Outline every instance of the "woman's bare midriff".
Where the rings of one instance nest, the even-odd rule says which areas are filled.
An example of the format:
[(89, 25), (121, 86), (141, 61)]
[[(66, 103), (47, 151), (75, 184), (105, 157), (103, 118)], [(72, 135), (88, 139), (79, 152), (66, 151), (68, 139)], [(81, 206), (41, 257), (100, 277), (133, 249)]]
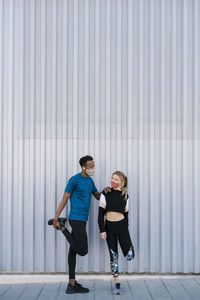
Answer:
[(119, 221), (123, 219), (124, 219), (124, 215), (121, 213), (110, 211), (106, 213), (106, 219), (109, 221)]

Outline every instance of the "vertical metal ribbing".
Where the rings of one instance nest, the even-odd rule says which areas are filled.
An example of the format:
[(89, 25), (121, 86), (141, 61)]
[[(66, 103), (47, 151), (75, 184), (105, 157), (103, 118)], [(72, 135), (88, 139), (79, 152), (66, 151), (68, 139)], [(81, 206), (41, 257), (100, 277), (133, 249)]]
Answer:
[(24, 162), (24, 173), (28, 175), (24, 177), (24, 199), (23, 208), (25, 213), (24, 216), (24, 225), (23, 229), (24, 233), (23, 247), (24, 255), (24, 268), (26, 271), (33, 268), (28, 264), (31, 264), (31, 251), (29, 257), (29, 246), (31, 243), (31, 233), (29, 234), (28, 230), (24, 230), (28, 227), (30, 215), (29, 213), (30, 205), (30, 171), (31, 167), (29, 163), (30, 163), (30, 138), (29, 134), (30, 130), (30, 110), (29, 112), (30, 102), (29, 94), (30, 86), (30, 58), (29, 60), (30, 54), (30, 50), (29, 46), (30, 42), (30, 3), (26, 2), (24, 5), (24, 24), (27, 24), (24, 28), (24, 61), (28, 63), (24, 63), (24, 82), (23, 80), (24, 88), (24, 133), (25, 137), (24, 142), (24, 154), (23, 158)]
[[(104, 135), (106, 144), (105, 151), (105, 155), (108, 159), (106, 164), (105, 164), (104, 179), (107, 183), (111, 174), (111, 170), (111, 162), (110, 164), (111, 156), (111, 152), (110, 139), (111, 135), (110, 124), (111, 108), (110, 104), (111, 90), (111, 68), (110, 64), (111, 54), (111, 48), (110, 44), (111, 36), (110, 30), (111, 26), (111, 1), (105, 1), (106, 24), (105, 31), (105, 66), (105, 97), (105, 111), (104, 109), (105, 117), (105, 131)], [(105, 266), (106, 270), (109, 270), (108, 265), (109, 259), (108, 261), (108, 257), (105, 261)]]
[(35, 107), (35, 51), (35, 2), (32, 0), (30, 3), (30, 55), (29, 78), (29, 101), (30, 105), (29, 109), (30, 119), (30, 147), (29, 166), (30, 170), (29, 171), (30, 176), (29, 183), (29, 193), (28, 197), (29, 201), (29, 220), (32, 220), (29, 224), (29, 233), (30, 237), (29, 242), (30, 260), (29, 265), (29, 269), (32, 270), (34, 269), (35, 261), (34, 252), (35, 236), (34, 231), (35, 233), (35, 227), (34, 229), (35, 221), (34, 223), (35, 217), (34, 213), (35, 187), (35, 145), (34, 141), (35, 131), (35, 114), (36, 116)]
[(123, 169), (122, 168), (122, 163), (121, 165), (122, 159), (122, 151), (121, 146), (122, 148), (122, 141), (119, 139), (123, 138), (122, 135), (122, 104), (123, 106), (122, 99), (122, 76), (121, 78), (122, 66), (121, 67), (122, 59), (121, 55), (122, 47), (122, 17), (122, 9), (121, 0), (117, 0), (116, 9), (117, 7), (116, 17), (117, 25), (116, 23), (117, 29), (116, 27), (117, 32), (116, 36), (117, 40), (116, 47), (116, 66), (117, 70), (116, 79), (116, 115), (117, 113), (116, 120), (116, 136), (117, 140), (116, 145), (117, 152), (116, 153), (116, 168), (119, 170)]
[(74, 37), (73, 42), (73, 105), (73, 122), (72, 129), (73, 127), (72, 133), (73, 131), (72, 138), (73, 138), (72, 143), (73, 161), (74, 165), (73, 169), (73, 173), (76, 173), (77, 169), (77, 165), (78, 155), (77, 151), (78, 151), (77, 143), (78, 129), (79, 124), (78, 121), (78, 113), (79, 109), (78, 104), (79, 99), (78, 98), (78, 91), (79, 87), (78, 76), (78, 57), (79, 37), (78, 23), (79, 21), (79, 2), (80, 1), (77, 0), (73, 1), (73, 10), (74, 8), (73, 15), (73, 33)]
[[(3, 1), (1, 1), (0, 4), (0, 141), (2, 146), (3, 138), (3, 22), (4, 18), (3, 17)], [(1, 145), (0, 150), (0, 217), (2, 221), (3, 213), (3, 148)], [(1, 225), (0, 234), (0, 256), (3, 257), (2, 252), (3, 254), (3, 230)], [(2, 261), (0, 264), (0, 268), (2, 268)]]
[[(50, 78), (51, 82), (50, 99), (51, 110), (50, 119), (50, 137), (51, 137), (49, 145), (50, 149), (49, 161), (48, 162), (50, 174), (49, 175), (49, 184), (48, 186), (51, 190), (50, 198), (52, 203), (54, 207), (54, 214), (61, 199), (56, 199), (56, 188), (58, 177), (57, 179), (56, 172), (57, 168), (56, 163), (57, 145), (56, 141), (57, 137), (57, 117), (56, 100), (57, 84), (56, 86), (57, 79), (56, 75), (57, 71), (57, 3), (55, 0), (50, 7), (50, 10), (52, 21), (50, 22), (51, 30), (49, 33), (50, 35), (50, 40), (51, 54), (50, 58), (51, 70)], [(57, 269), (57, 258), (59, 254), (58, 245), (58, 233), (56, 232), (53, 234), (56, 235), (55, 240), (56, 244), (54, 245), (55, 249), (55, 269)]]
[(143, 158), (144, 160), (143, 143), (142, 139), (144, 135), (143, 110), (144, 112), (143, 104), (144, 98), (143, 100), (144, 95), (143, 88), (144, 90), (143, 83), (143, 76), (144, 68), (143, 53), (144, 49), (143, 45), (144, 33), (144, 4), (143, 0), (139, 4), (138, 8), (139, 10), (138, 14), (139, 14), (138, 26), (139, 34), (139, 46), (138, 50), (139, 68), (138, 72), (139, 78), (139, 95), (138, 102), (139, 100), (138, 120), (139, 124), (138, 131), (139, 140), (138, 140), (139, 166), (138, 164), (139, 171), (138, 176), (139, 174), (139, 196), (141, 200), (139, 203), (139, 243), (138, 247), (139, 255), (138, 260), (139, 258), (139, 270), (144, 273), (145, 269), (145, 263), (147, 262), (147, 258), (145, 254), (145, 251), (147, 239), (145, 237), (145, 227), (147, 224), (142, 222), (144, 215), (144, 210), (141, 208), (145, 206), (144, 191), (143, 187), (144, 173), (144, 165)]
[(193, 167), (194, 173), (194, 208), (193, 206), (194, 212), (194, 217), (193, 221), (194, 227), (194, 250), (193, 255), (194, 253), (193, 269), (195, 273), (199, 272), (200, 258), (200, 254), (198, 250), (200, 246), (200, 237), (198, 233), (200, 226), (199, 214), (200, 208), (199, 197), (200, 193), (199, 182), (199, 174), (198, 172), (200, 163), (199, 156), (200, 147), (199, 138), (200, 134), (199, 127), (198, 122), (199, 124), (199, 111), (200, 107), (199, 102), (199, 97), (200, 93), (199, 82), (200, 72), (198, 67), (200, 62), (199, 59), (198, 45), (199, 41), (199, 34), (198, 36), (199, 28), (199, 20), (198, 16), (199, 6), (199, 2), (196, 0), (194, 2), (194, 41), (194, 56), (193, 60), (194, 76), (194, 155), (194, 163)]
[(35, 154), (37, 159), (37, 163), (35, 167), (35, 225), (35, 246), (34, 250), (35, 258), (35, 270), (37, 271), (43, 268), (41, 261), (43, 256), (42, 239), (42, 231), (41, 224), (42, 226), (42, 221), (41, 217), (43, 217), (42, 208), (44, 202), (44, 198), (41, 204), (41, 211), (40, 209), (41, 189), (41, 163), (42, 165), (41, 156), (41, 150), (40, 146), (41, 136), (40, 126), (41, 122), (40, 96), (41, 88), (41, 75), (40, 70), (41, 62), (40, 58), (41, 58), (40, 52), (41, 48), (41, 43), (40, 45), (41, 40), (40, 36), (41, 32), (40, 33), (41, 23), (41, 13), (40, 6), (38, 3), (35, 7), (36, 19), (36, 28), (35, 26), (36, 32), (36, 54), (35, 52), (37, 62), (35, 71), (36, 76), (36, 80), (35, 84), (36, 88), (35, 98), (36, 116), (35, 124), (37, 140), (36, 138), (35, 143)]
[[(128, 17), (127, 24), (127, 73), (127, 90), (128, 88), (127, 95), (127, 141), (126, 145), (127, 149), (126, 152), (128, 157), (131, 157), (132, 155), (133, 142), (132, 141), (132, 133), (133, 111), (133, 44), (132, 46), (133, 40), (133, 9), (133, 5), (132, 0), (128, 1), (127, 13)], [(129, 164), (127, 161), (127, 171), (129, 175), (132, 172), (133, 168), (133, 164), (132, 160)], [(132, 266), (131, 265), (127, 263), (127, 270), (130, 272)], [(132, 196), (132, 205), (134, 201)], [(132, 208), (129, 210), (133, 212)], [(134, 239), (133, 235), (131, 239)], [(133, 188), (131, 188), (132, 190), (133, 192)]]
[(161, 272), (167, 268), (167, 253), (168, 248), (167, 241), (167, 210), (166, 212), (167, 207), (166, 188), (166, 166), (165, 162), (166, 158), (166, 148), (165, 139), (166, 135), (165, 120), (165, 75), (166, 70), (165, 61), (165, 54), (166, 56), (165, 47), (166, 47), (165, 40), (165, 1), (163, 0), (160, 3), (160, 176), (161, 180), (160, 185), (160, 202), (161, 208), (160, 212), (161, 230)]
[(154, 107), (154, 71), (154, 37), (154, 9), (155, 5), (154, 0), (152, 0), (150, 4), (150, 60), (150, 93), (149, 97), (150, 103), (150, 126), (149, 130), (150, 146), (149, 160), (150, 174), (150, 260), (149, 264), (150, 270), (151, 271), (156, 269), (156, 259), (155, 255), (156, 247), (156, 224), (154, 216), (155, 211), (156, 207), (155, 202), (155, 194), (154, 167), (154, 163), (155, 150), (154, 141), (155, 135), (154, 120), (151, 115), (154, 115), (155, 108)]
[[(47, 103), (46, 112), (46, 153), (45, 157), (46, 169), (46, 205), (46, 220), (54, 217), (56, 206), (57, 208), (58, 199), (55, 199), (54, 192), (54, 185), (52, 191), (51, 188), (53, 181), (51, 178), (52, 176), (52, 166), (54, 166), (54, 157), (52, 157), (52, 145), (53, 141), (51, 137), (53, 136), (52, 129), (52, 110), (54, 114), (56, 112), (53, 111), (52, 104), (53, 103), (52, 94), (54, 84), (52, 84), (52, 73), (55, 72), (55, 67), (53, 70), (52, 58), (52, 54), (54, 50), (53, 45), (53, 40), (52, 36), (53, 32), (52, 23), (53, 18), (52, 11), (52, 6), (48, 0), (46, 3), (46, 96), (46, 105)], [(45, 255), (46, 269), (48, 271), (52, 271), (57, 268), (56, 263), (56, 258), (57, 254), (56, 250), (56, 234), (51, 228), (47, 227), (46, 230), (46, 251)], [(53, 58), (55, 61), (55, 52)], [(52, 247), (48, 247), (48, 245), (52, 245)], [(38, 113), (36, 108), (36, 115)], [(54, 30), (54, 36), (55, 34), (55, 28)], [(51, 162), (53, 158), (53, 164)], [(34, 157), (37, 159), (37, 156)], [(55, 172), (54, 168), (53, 172)], [(37, 257), (34, 259), (38, 259)]]
[[(95, 3), (95, 32), (94, 36), (95, 40), (95, 80), (95, 102), (94, 121), (95, 125), (94, 140), (95, 140), (94, 144), (94, 148), (95, 158), (100, 156), (100, 125), (99, 127), (100, 121), (100, 108), (101, 104), (100, 93), (100, 0), (96, 0)], [(96, 232), (95, 228), (96, 222), (98, 215), (98, 211), (97, 207), (98, 203), (95, 198), (92, 206), (93, 208), (93, 221), (92, 228), (93, 250), (93, 257), (95, 257), (92, 271), (98, 269), (99, 269), (99, 259), (97, 255), (100, 245), (100, 240), (98, 232)], [(98, 170), (100, 168), (100, 164), (98, 160), (96, 161), (95, 159), (95, 166)], [(90, 268), (90, 266), (87, 267)]]
[[(40, 95), (41, 103), (40, 105), (41, 113), (41, 163), (42, 161), (41, 168), (41, 198), (43, 199), (43, 203), (41, 206), (41, 213), (43, 217), (40, 224), (41, 228), (41, 235), (43, 240), (44, 240), (41, 244), (41, 251), (43, 251), (42, 256), (42, 267), (44, 271), (46, 268), (46, 257), (47, 249), (45, 241), (46, 239), (46, 233), (47, 223), (46, 212), (46, 208), (48, 204), (48, 201), (46, 197), (46, 189), (48, 189), (45, 182), (46, 174), (46, 109), (47, 105), (46, 88), (46, 58), (47, 60), (46, 51), (46, 19), (47, 21), (46, 12), (46, 0), (41, 2), (41, 13), (40, 18), (41, 22), (40, 35), (40, 43), (41, 47), (40, 52), (41, 57), (40, 74), (41, 78)], [(57, 79), (54, 80), (57, 84)], [(58, 124), (57, 119), (56, 120), (56, 124)], [(57, 180), (56, 182), (56, 189), (57, 187)], [(56, 73), (56, 78), (57, 78), (57, 71)], [(56, 130), (58, 125), (56, 125)], [(56, 110), (57, 113), (57, 107)]]
[(172, 19), (171, 34), (172, 38), (171, 43), (171, 50), (172, 54), (171, 65), (171, 94), (172, 112), (173, 112), (171, 117), (172, 123), (171, 137), (172, 145), (171, 144), (172, 150), (172, 156), (171, 171), (172, 181), (171, 179), (172, 185), (172, 227), (173, 229), (171, 233), (172, 244), (172, 272), (176, 272), (178, 271), (177, 264), (177, 188), (176, 181), (177, 177), (176, 168), (177, 167), (176, 162), (176, 154), (177, 156), (176, 147), (176, 128), (175, 124), (176, 120), (176, 104), (177, 100), (176, 95), (176, 30), (177, 32), (176, 25), (176, 5), (177, 5), (176, 1), (171, 0), (171, 11)]
[[(84, 12), (84, 38), (85, 36), (84, 43), (84, 96), (83, 94), (84, 102), (84, 117), (85, 115), (84, 122), (84, 131), (83, 136), (87, 141), (89, 137), (89, 130), (88, 126), (89, 126), (87, 119), (88, 120), (89, 113), (88, 115), (89, 97), (89, 54), (90, 56), (89, 47), (89, 25), (90, 27), (89, 20), (89, 0), (87, 0), (85, 1)], [(88, 143), (85, 143), (84, 145), (84, 149), (85, 153), (88, 153)]]
[[(3, 55), (4, 55), (2, 63), (2, 75), (3, 79), (2, 96), (2, 100), (5, 98), (7, 90), (6, 83), (6, 78), (7, 78), (5, 70), (5, 66), (7, 63), (7, 52), (8, 54), (6, 39), (5, 37), (9, 35), (8, 34), (6, 30), (8, 26), (7, 25), (5, 19), (9, 20), (8, 19), (8, 7), (7, 9), (7, 15), (5, 12), (6, 6), (4, 2), (2, 9), (3, 11), (3, 19), (4, 21), (2, 31), (2, 39)], [(7, 192), (7, 187), (6, 189), (7, 183), (7, 144), (6, 142), (2, 144), (2, 191), (3, 197), (7, 198), (8, 197)], [(2, 240), (6, 242), (2, 244), (2, 268), (4, 268), (8, 265), (8, 270), (9, 268), (9, 263), (7, 258), (6, 249), (6, 245), (7, 241), (5, 228), (6, 227), (2, 226)], [(2, 137), (5, 138), (7, 134), (5, 131), (7, 127), (6, 110), (6, 104), (3, 100), (2, 103)], [(7, 208), (7, 202), (3, 201), (2, 204), (2, 224), (5, 224)], [(8, 2), (7, 5), (8, 6)]]
[[(69, 22), (68, 18), (69, 10), (69, 5), (68, 1), (63, 1), (63, 7), (61, 4), (62, 18), (62, 53), (63, 59), (61, 59), (62, 65), (62, 134), (61, 136), (66, 138), (61, 139), (61, 158), (62, 156), (61, 162), (58, 157), (58, 161), (60, 161), (59, 167), (60, 165), (60, 173), (62, 178), (67, 178), (67, 169), (62, 166), (66, 165), (68, 160), (67, 159), (67, 131), (66, 120), (68, 117), (68, 104), (66, 100), (67, 99), (68, 85), (68, 29), (69, 31), (68, 27)], [(60, 240), (61, 245), (62, 245), (60, 250), (61, 254), (60, 265), (60, 270), (63, 270), (63, 266), (66, 266), (68, 257), (67, 257), (66, 253), (68, 253), (67, 248), (67, 244), (63, 238), (61, 236), (61, 242)], [(65, 186), (65, 182), (60, 182), (59, 180), (60, 184), (60, 188), (62, 185), (62, 188), (58, 189), (58, 199), (61, 199), (62, 196), (64, 191)], [(64, 210), (63, 215), (67, 214), (66, 213), (66, 210)]]
[[(27, 271), (66, 271), (68, 244), (60, 233), (46, 224), (49, 217), (53, 217), (62, 197), (67, 180), (79, 171), (78, 158), (87, 153), (94, 156), (96, 165), (95, 184), (99, 190), (110, 183), (110, 174), (117, 168), (128, 173), (130, 202), (129, 227), (136, 252), (135, 262), (126, 262), (119, 250), (119, 271), (138, 272), (199, 272), (200, 261), (199, 246), (199, 153), (199, 59), (198, 55), (199, 39), (199, 1), (137, 1), (106, 0), (84, 1), (26, 1), (2, 0), (0, 4), (0, 174), (1, 229), (0, 234), (0, 270)], [(100, 240), (97, 224), (98, 203), (93, 197), (88, 225), (89, 241), (89, 255), (77, 260), (77, 271), (110, 271), (107, 244)], [(69, 211), (69, 203), (61, 216)], [(14, 221), (6, 225), (8, 217)]]
[[(14, 126), (13, 119), (13, 88), (14, 84), (13, 81), (14, 75), (13, 77), (14, 65), (14, 41), (13, 37), (14, 29), (14, 2), (10, 2), (5, 4), (5, 9), (7, 8), (8, 13), (7, 18), (7, 28), (6, 32), (7, 36), (6, 41), (8, 42), (7, 47), (7, 58), (5, 61), (5, 70), (8, 70), (5, 74), (5, 96), (8, 100), (6, 104), (7, 109), (5, 122), (7, 123), (7, 139), (8, 137), (7, 144), (7, 175), (7, 200), (6, 219), (13, 218), (13, 189), (10, 190), (10, 185), (13, 186), (13, 178), (14, 180), (13, 171), (13, 153), (14, 149), (13, 138), (13, 130)], [(13, 248), (13, 237), (12, 224), (10, 221), (4, 229), (5, 231), (7, 228), (7, 239), (6, 243), (7, 249)], [(7, 251), (7, 265), (11, 271), (13, 267), (13, 256), (11, 251)]]
[(188, 55), (187, 43), (188, 35), (188, 22), (187, 1), (183, 1), (182, 21), (183, 27), (183, 37), (182, 41), (183, 45), (182, 50), (183, 48), (182, 63), (183, 68), (182, 79), (182, 95), (183, 103), (182, 110), (183, 108), (182, 119), (182, 156), (183, 162), (182, 179), (183, 205), (183, 250), (183, 271), (188, 273), (188, 247), (189, 249), (188, 242), (189, 237), (188, 234), (188, 224), (187, 219), (188, 221), (187, 202), (188, 197), (187, 184), (187, 178), (188, 156), (188, 126), (187, 128), (188, 122), (187, 112), (188, 104), (188, 89), (187, 85), (188, 59), (187, 55)]
[(17, 175), (19, 179), (18, 184), (18, 193), (17, 197), (18, 201), (17, 206), (17, 217), (18, 215), (17, 224), (17, 228), (18, 242), (17, 247), (18, 253), (18, 270), (21, 271), (24, 269), (24, 253), (23, 249), (24, 237), (23, 233), (24, 223), (24, 207), (23, 209), (24, 201), (24, 142), (23, 138), (24, 128), (24, 6), (22, 1), (16, 6), (17, 12), (17, 16), (18, 38), (18, 67), (19, 65), (18, 74), (18, 89), (17, 93), (18, 101), (18, 114), (19, 118), (18, 123), (18, 131), (17, 136), (19, 137), (19, 141), (18, 166), (19, 166)]

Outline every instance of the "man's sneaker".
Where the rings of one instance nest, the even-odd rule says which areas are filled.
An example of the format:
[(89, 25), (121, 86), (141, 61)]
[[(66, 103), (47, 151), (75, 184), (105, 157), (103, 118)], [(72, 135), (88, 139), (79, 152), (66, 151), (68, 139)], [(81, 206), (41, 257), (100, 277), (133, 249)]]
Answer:
[(113, 293), (116, 295), (120, 295), (121, 294), (120, 287), (120, 283), (116, 283), (118, 284), (115, 284), (115, 287)]
[(75, 279), (75, 284), (82, 287), (81, 283), (80, 285)]
[[(67, 218), (58, 218), (58, 223), (59, 221), (60, 225), (64, 227), (65, 225), (65, 221), (66, 223)], [(54, 219), (50, 219), (49, 221), (48, 219), (48, 225), (53, 225), (53, 223)]]
[(75, 285), (73, 286), (70, 284), (69, 283), (66, 290), (66, 294), (70, 294), (81, 293), (88, 293), (89, 291), (89, 289), (87, 288), (85, 288), (80, 284), (75, 281)]

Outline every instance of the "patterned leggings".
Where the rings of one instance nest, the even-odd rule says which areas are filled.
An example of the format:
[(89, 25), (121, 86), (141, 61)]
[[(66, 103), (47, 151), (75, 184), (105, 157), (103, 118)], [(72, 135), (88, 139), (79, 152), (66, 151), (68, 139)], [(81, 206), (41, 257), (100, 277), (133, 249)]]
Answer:
[(110, 255), (110, 263), (111, 271), (113, 275), (113, 277), (117, 277), (119, 275), (118, 258), (118, 240), (125, 258), (128, 261), (132, 260), (135, 256), (135, 252), (131, 240), (128, 228), (128, 223), (126, 219), (122, 220), (117, 222), (106, 221), (106, 223), (107, 243)]

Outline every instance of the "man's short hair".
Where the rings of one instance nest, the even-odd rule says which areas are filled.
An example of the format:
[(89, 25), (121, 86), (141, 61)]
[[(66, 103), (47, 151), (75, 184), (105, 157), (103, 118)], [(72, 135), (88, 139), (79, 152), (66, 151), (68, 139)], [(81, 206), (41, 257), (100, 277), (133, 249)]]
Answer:
[(93, 159), (93, 157), (88, 155), (85, 156), (81, 158), (80, 158), (79, 162), (81, 167), (86, 165), (87, 161), (92, 161)]

